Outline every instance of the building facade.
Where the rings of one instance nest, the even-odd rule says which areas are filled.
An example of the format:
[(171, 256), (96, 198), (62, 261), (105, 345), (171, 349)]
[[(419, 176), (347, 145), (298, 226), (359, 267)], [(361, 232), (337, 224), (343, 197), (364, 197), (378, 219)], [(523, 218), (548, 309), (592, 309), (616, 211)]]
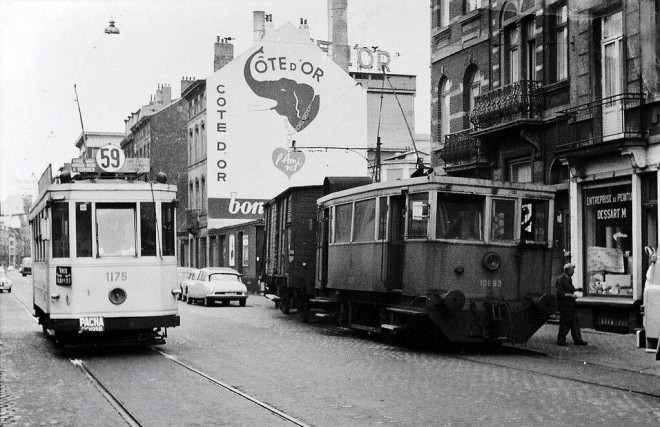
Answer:
[(554, 273), (559, 274), (564, 262), (570, 261), (577, 265), (573, 284), (585, 290), (578, 302), (582, 324), (592, 328), (627, 332), (639, 325), (645, 273), (648, 263), (643, 254), (644, 245), (657, 246), (658, 145), (660, 133), (658, 121), (660, 87), (658, 81), (659, 22), (657, 0), (526, 0), (510, 1), (476, 0), (435, 0), (431, 2), (433, 164), (444, 167), (447, 174), (510, 181), (542, 183), (556, 185)]
[(183, 224), (186, 219), (187, 181), (187, 163), (186, 128), (187, 104), (183, 98), (171, 100), (171, 87), (167, 85), (160, 85), (156, 93), (149, 103), (130, 115), (125, 121), (125, 133), (122, 137), (120, 145), (127, 158), (150, 158), (150, 171), (147, 176), (149, 180), (154, 181), (159, 172), (165, 173), (170, 184), (177, 186), (177, 198), (179, 202), (177, 209), (177, 224)]

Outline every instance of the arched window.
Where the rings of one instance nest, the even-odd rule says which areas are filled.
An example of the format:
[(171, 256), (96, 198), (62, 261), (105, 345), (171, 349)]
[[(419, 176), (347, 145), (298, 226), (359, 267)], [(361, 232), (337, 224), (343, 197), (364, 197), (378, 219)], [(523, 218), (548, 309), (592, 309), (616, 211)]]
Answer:
[(444, 143), (445, 138), (450, 132), (450, 97), (451, 81), (446, 77), (442, 77), (439, 86), (439, 106), (438, 110), (439, 114), (439, 142)]
[(470, 115), (474, 110), (476, 97), (480, 96), (481, 86), (481, 75), (479, 72), (478, 68), (475, 64), (471, 64), (467, 69), (464, 76), (463, 91), (464, 121), (464, 128), (472, 128), (473, 126), (470, 120)]

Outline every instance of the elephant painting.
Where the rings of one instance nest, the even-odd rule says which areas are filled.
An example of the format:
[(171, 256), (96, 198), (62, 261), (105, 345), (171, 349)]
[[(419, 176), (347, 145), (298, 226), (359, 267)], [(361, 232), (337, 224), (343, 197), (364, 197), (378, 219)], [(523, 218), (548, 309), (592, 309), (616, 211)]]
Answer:
[(263, 46), (249, 57), (244, 66), (244, 73), (245, 79), (248, 85), (255, 94), (261, 97), (270, 99), (276, 102), (275, 106), (270, 108), (276, 111), (279, 115), (286, 117), (291, 126), (298, 132), (301, 131), (311, 123), (318, 114), (320, 102), (320, 96), (316, 95), (312, 86), (294, 81), (286, 78), (281, 78), (275, 81), (271, 80), (261, 81), (256, 80), (252, 74), (252, 62), (255, 56), (259, 54), (263, 54)]

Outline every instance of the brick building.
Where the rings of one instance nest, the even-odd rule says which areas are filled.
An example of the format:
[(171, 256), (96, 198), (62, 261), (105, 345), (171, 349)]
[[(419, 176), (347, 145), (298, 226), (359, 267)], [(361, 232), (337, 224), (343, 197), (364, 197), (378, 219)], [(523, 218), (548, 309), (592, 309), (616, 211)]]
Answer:
[(433, 162), (451, 175), (489, 178), (494, 180), (536, 182), (556, 185), (554, 270), (558, 274), (562, 264), (569, 260), (578, 266), (573, 281), (585, 294), (578, 302), (583, 325), (602, 329), (628, 331), (638, 325), (647, 260), (643, 255), (643, 246), (657, 246), (658, 183), (660, 94), (658, 55), (660, 48), (659, 0), (513, 0), (432, 0), (431, 5), (432, 124)]

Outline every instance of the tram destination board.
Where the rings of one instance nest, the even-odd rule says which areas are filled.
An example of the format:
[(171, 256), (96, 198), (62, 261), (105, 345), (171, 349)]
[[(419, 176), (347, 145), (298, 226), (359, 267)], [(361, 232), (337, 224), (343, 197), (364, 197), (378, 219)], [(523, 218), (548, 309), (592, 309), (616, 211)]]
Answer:
[[(147, 173), (150, 169), (150, 159), (146, 158), (127, 158), (121, 168), (116, 172), (121, 173)], [(104, 171), (97, 163), (95, 159), (90, 159), (74, 158), (71, 162), (71, 169), (73, 173), (99, 173)]]

